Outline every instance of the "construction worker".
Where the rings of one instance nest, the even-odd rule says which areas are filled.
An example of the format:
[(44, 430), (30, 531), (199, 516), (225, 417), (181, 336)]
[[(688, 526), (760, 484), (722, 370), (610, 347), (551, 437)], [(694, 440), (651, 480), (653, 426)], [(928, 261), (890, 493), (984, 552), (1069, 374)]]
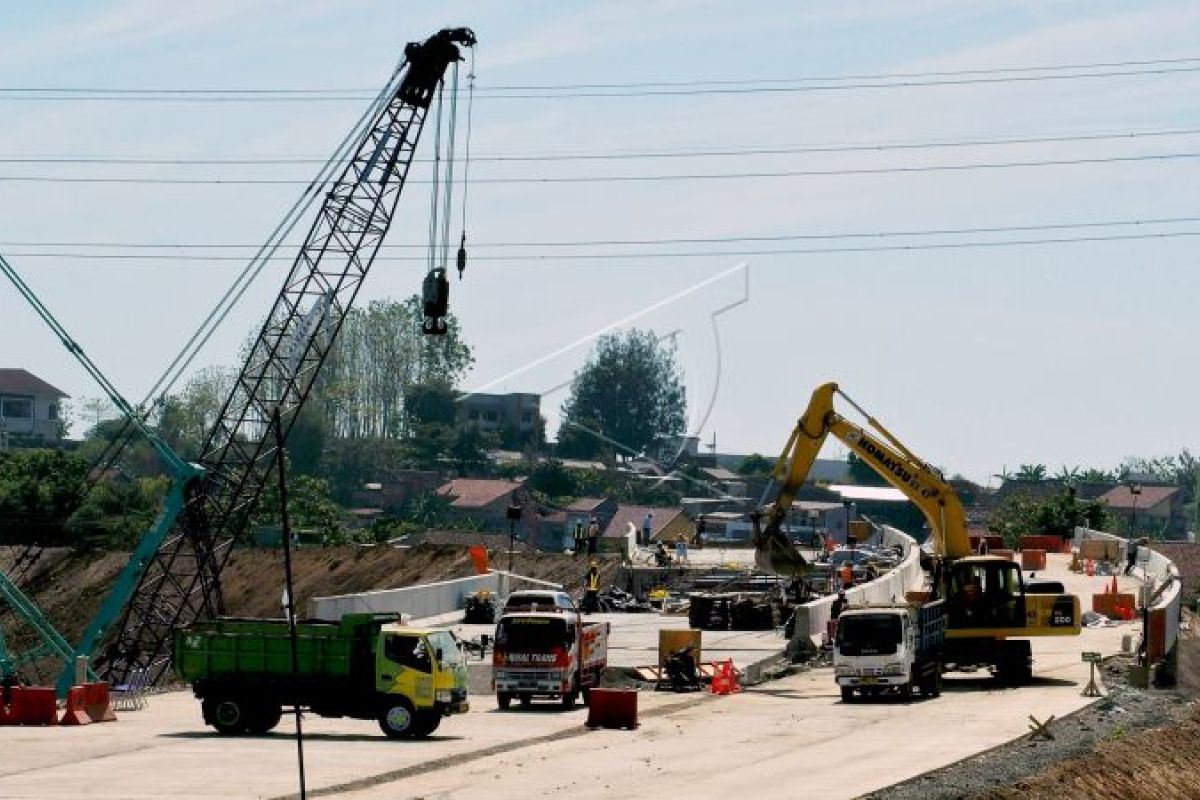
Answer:
[(574, 528), (574, 553), (581, 556), (586, 546), (586, 538), (584, 525), (582, 519), (577, 519)]
[(848, 602), (845, 590), (839, 592), (836, 598), (830, 608), (830, 615), (831, 619), (837, 619), (847, 606)]
[(683, 534), (679, 534), (676, 540), (675, 547), (675, 558), (677, 563), (682, 564), (686, 563), (688, 559), (687, 544), (686, 540)]
[(595, 555), (597, 551), (599, 536), (600, 538), (600, 528), (597, 517), (592, 515), (587, 531), (587, 551), (589, 555)]
[(843, 590), (853, 587), (854, 583), (853, 567), (851, 565), (849, 560), (842, 565), (839, 572)]
[(642, 540), (641, 544), (644, 546), (648, 546), (651, 544), (653, 524), (653, 512), (647, 512), (644, 517), (642, 524)]
[(1127, 543), (1127, 563), (1123, 573), (1129, 576), (1136, 563), (1137, 555), (1140, 540), (1136, 539), (1131, 536)]
[(585, 577), (585, 589), (581, 609), (585, 613), (590, 613), (598, 610), (599, 605), (598, 601), (599, 581), (599, 568), (598, 561), (593, 557), (589, 563), (589, 567)]

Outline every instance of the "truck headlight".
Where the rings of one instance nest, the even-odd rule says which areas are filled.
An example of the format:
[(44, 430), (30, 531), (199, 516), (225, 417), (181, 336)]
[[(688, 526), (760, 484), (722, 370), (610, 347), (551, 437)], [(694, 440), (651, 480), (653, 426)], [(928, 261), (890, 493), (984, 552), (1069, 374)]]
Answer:
[(435, 694), (435, 701), (441, 703), (450, 703), (452, 700), (452, 694), (450, 690), (437, 690)]

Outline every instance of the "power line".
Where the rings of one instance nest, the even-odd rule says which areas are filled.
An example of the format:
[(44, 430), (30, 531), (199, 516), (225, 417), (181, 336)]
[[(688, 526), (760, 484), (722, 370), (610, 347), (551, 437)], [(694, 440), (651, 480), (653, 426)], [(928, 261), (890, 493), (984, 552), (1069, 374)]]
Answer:
[[(1068, 64), (998, 67), (953, 70), (744, 79), (520, 85), (477, 85), (476, 89), (483, 97), (493, 93), (514, 92), (518, 95), (492, 95), (521, 98), (583, 96), (643, 96), (656, 94), (779, 91), (809, 91), (835, 89), (901, 87), (963, 83), (1075, 79), (1200, 71), (1200, 57), (1167, 58)], [(9, 99), (80, 99), (125, 100), (264, 101), (358, 100), (372, 95), (361, 89), (233, 88), (166, 88), (9, 86), (0, 88), (0, 95), (13, 95)], [(837, 84), (830, 86), (787, 86), (807, 83)], [(847, 81), (871, 81), (879, 83), (846, 84)], [(1041, 75), (1022, 75), (1029, 72), (1050, 73)], [(534, 95), (528, 92), (548, 92), (553, 94)], [(1080, 72), (1086, 70), (1108, 70), (1103, 72)], [(914, 81), (910, 79), (938, 79), (926, 81)]]
[[(593, 176), (555, 176), (472, 178), (472, 184), (560, 184), (652, 182), (841, 176), (1025, 168), (1184, 160), (1200, 157), (1200, 152), (1170, 153), (1078, 158), (906, 166), (712, 173)], [(153, 177), (93, 177), (0, 175), (0, 183), (145, 184), (222, 185), (309, 185), (311, 180), (285, 179)], [(430, 180), (410, 179), (410, 184), (430, 184)]]
[[(719, 250), (679, 252), (528, 254), (495, 256), (483, 255), (474, 257), (472, 261), (511, 262), (590, 260), (628, 260), (633, 259), (739, 257), (884, 252), (899, 252), (1046, 245), (1093, 242), (1150, 240), (1200, 236), (1200, 230), (1189, 230), (1043, 238), (845, 246), (813, 248), (784, 248), (749, 250)], [(242, 263), (244, 259), (234, 256), (50, 253), (19, 252), (7, 254), (14, 258), (52, 258), (86, 260), (112, 260), (234, 262)], [(395, 262), (425, 262), (426, 258), (418, 256), (379, 256), (376, 260)], [(269, 260), (291, 262), (291, 258), (275, 255)]]
[[(895, 150), (909, 150), (1103, 141), (1200, 135), (1200, 127), (1152, 130), (1035, 135), (1012, 137), (960, 139), (955, 140), (845, 144), (760, 146), (739, 148), (707, 148), (655, 151), (624, 151), (565, 154), (498, 155), (471, 155), (474, 161), (497, 162), (548, 162), (602, 160), (633, 160), (667, 158), (694, 158), (853, 152), (877, 152)], [(30, 155), (10, 154), (0, 156), (0, 163), (21, 164), (107, 164), (161, 166), (184, 165), (212, 166), (227, 165), (294, 165), (323, 164), (328, 159), (312, 156), (197, 158), (166, 157), (160, 158), (84, 155)], [(432, 163), (432, 159), (417, 158), (416, 162)]]
[[(1110, 220), (946, 228), (871, 231), (867, 232), (841, 231), (822, 233), (752, 235), (728, 235), (705, 237), (680, 237), (649, 239), (603, 239), (560, 241), (522, 241), (476, 242), (474, 248), (505, 248), (516, 247), (539, 248), (666, 245), (859, 239), (875, 239), (1013, 233), (1059, 230), (1077, 230), (1118, 227), (1138, 227), (1200, 223), (1200, 216), (1173, 216), (1141, 219)], [(251, 249), (259, 246), (248, 244), (109, 242), (68, 242), (0, 241), (0, 247), (36, 247), (158, 249), (183, 250)], [(381, 249), (425, 249), (425, 244), (384, 244)], [(107, 254), (116, 257), (120, 254)]]

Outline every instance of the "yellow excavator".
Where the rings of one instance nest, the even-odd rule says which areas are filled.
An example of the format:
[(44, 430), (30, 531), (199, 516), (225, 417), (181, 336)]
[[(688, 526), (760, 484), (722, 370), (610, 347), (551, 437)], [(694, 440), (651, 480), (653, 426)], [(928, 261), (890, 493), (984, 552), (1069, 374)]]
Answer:
[[(929, 524), (932, 550), (929, 600), (943, 599), (947, 617), (946, 648), (942, 663), (946, 670), (993, 669), (1000, 680), (1010, 683), (1027, 683), (1033, 674), (1030, 642), (1025, 637), (1079, 635), (1081, 622), (1079, 598), (1064, 592), (1061, 583), (1049, 581), (1025, 583), (1019, 565), (1004, 557), (974, 555), (970, 544), (965, 513), (956, 492), (933, 466), (921, 459), (831, 382), (815, 389), (808, 407), (793, 431), (772, 472), (779, 491), (769, 509), (753, 518), (756, 562), (760, 569), (780, 574), (802, 576), (810, 567), (783, 531), (783, 523), (826, 438), (831, 434), (919, 507)], [(832, 407), (835, 394), (843, 399), (866, 419), (871, 432), (843, 417)]]

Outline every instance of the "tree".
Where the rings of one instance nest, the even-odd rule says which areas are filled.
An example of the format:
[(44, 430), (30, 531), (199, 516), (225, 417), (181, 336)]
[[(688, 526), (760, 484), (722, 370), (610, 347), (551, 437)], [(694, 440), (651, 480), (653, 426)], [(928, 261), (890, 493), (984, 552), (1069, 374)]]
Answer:
[(589, 458), (607, 451), (628, 455), (640, 454), (663, 438), (682, 434), (685, 429), (686, 395), (672, 345), (660, 342), (653, 332), (632, 329), (625, 332), (615, 332), (601, 336), (583, 367), (575, 373), (569, 395), (562, 408), (563, 423), (559, 438), (559, 455)]
[(1046, 500), (1037, 500), (1021, 497), (1010, 500), (1007, 505), (993, 514), (988, 524), (989, 530), (1004, 537), (1007, 547), (1016, 547), (1022, 535), (1055, 535), (1065, 537), (1071, 535), (1076, 527), (1103, 529), (1108, 523), (1108, 513), (1104, 504), (1096, 500), (1082, 501), (1078, 500), (1073, 490), (1068, 489)]
[(380, 300), (350, 311), (343, 321), (339, 336), (330, 352), (318, 383), (316, 400), (322, 403), (329, 417), (332, 436), (344, 438), (384, 437), (401, 439), (408, 431), (408, 418), (405, 412), (405, 392), (417, 383), (455, 387), (473, 363), (471, 349), (462, 339), (459, 323), (452, 313), (447, 319), (447, 333), (443, 336), (428, 336), (421, 333), (422, 305), (418, 296), (414, 295), (401, 302)]
[(1047, 478), (1047, 469), (1045, 464), (1021, 464), (1016, 474), (1011, 477), (1014, 481), (1025, 483), (1039, 483), (1043, 481)]
[(574, 497), (576, 492), (576, 482), (571, 472), (566, 469), (560, 461), (554, 460), (546, 460), (537, 463), (529, 473), (528, 478), (528, 485), (532, 490), (540, 492), (548, 497), (553, 498)]
[(847, 458), (849, 475), (853, 483), (868, 486), (886, 486), (891, 485), (876, 470), (854, 452), (849, 452)]
[(773, 468), (773, 463), (762, 455), (758, 453), (754, 453), (745, 457), (737, 468), (738, 473), (745, 476), (760, 476), (770, 474)]

